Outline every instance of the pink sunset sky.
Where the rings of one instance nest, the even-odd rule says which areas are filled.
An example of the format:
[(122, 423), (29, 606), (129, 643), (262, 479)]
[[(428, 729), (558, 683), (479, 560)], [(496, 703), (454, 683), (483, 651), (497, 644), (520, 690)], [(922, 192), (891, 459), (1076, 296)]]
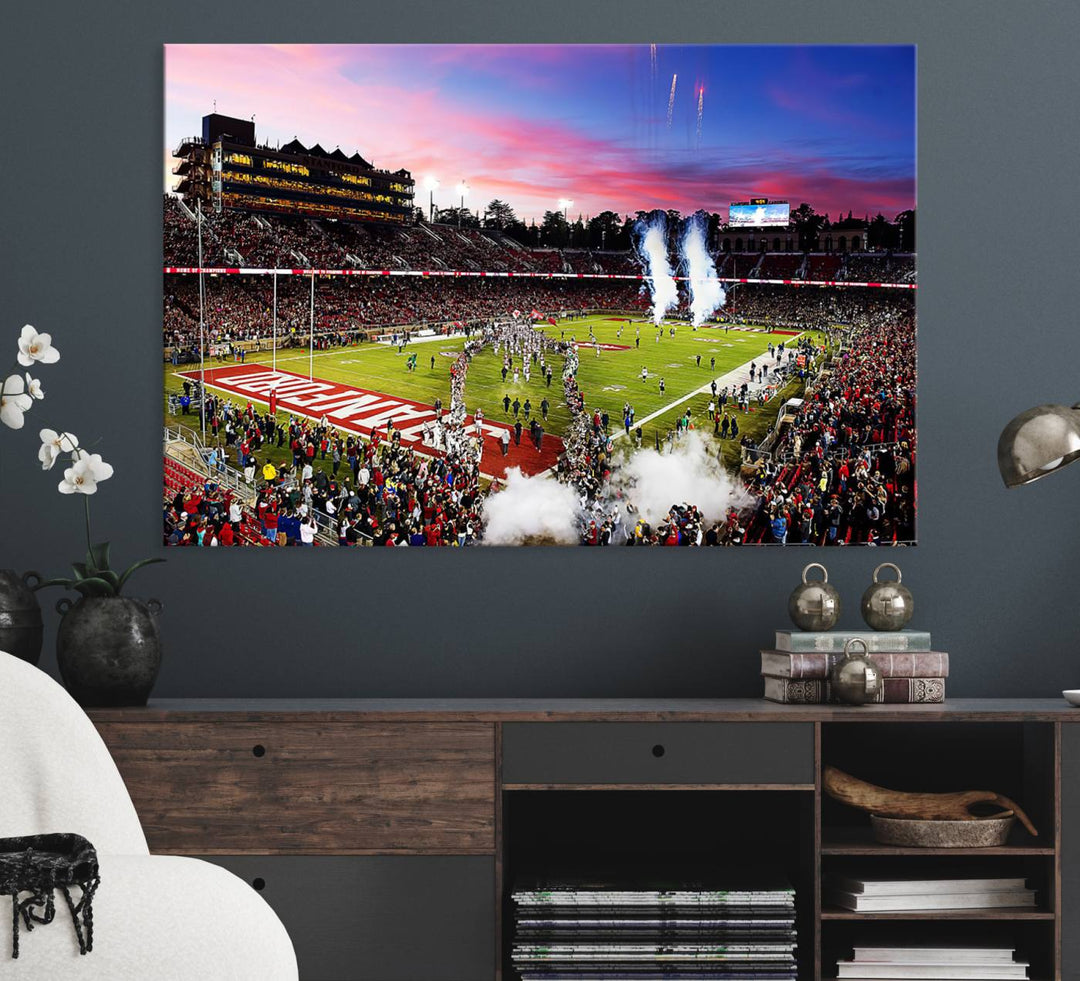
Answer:
[(686, 214), (702, 208), (726, 215), (728, 203), (757, 195), (810, 203), (818, 212), (893, 215), (915, 205), (915, 55), (913, 46), (659, 46), (643, 45), (167, 45), (165, 51), (165, 189), (173, 184), (171, 149), (183, 137), (201, 132), (201, 116), (214, 111), (255, 120), (257, 140), (273, 145), (293, 139), (360, 154), (383, 169), (407, 168), (417, 181), (417, 205), (428, 206), (424, 177), (437, 177), (436, 206), (457, 206), (459, 182), (468, 183), (467, 207), (482, 209), (492, 198), (506, 199), (527, 222), (571, 198), (570, 216), (669, 208)]

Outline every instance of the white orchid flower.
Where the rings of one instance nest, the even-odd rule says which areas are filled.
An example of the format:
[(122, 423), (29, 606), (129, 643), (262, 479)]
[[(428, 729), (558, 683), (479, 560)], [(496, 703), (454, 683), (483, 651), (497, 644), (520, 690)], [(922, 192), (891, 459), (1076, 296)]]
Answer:
[(38, 456), (44, 470), (51, 470), (61, 453), (73, 453), (79, 446), (78, 439), (73, 433), (59, 433), (50, 429), (42, 429), (39, 434), (42, 444), (39, 449)]
[(38, 400), (44, 399), (44, 392), (40, 380), (32, 377), (29, 372), (25, 374), (26, 387), (26, 391), (33, 399)]
[(28, 367), (37, 362), (49, 364), (59, 360), (60, 354), (58, 350), (52, 346), (51, 335), (44, 333), (38, 333), (34, 327), (28, 324), (23, 327), (18, 343), (19, 350), (18, 361), (21, 366)]
[(96, 493), (98, 483), (107, 479), (114, 475), (112, 466), (104, 462), (99, 454), (91, 454), (84, 450), (76, 450), (73, 455), (74, 461), (72, 466), (64, 471), (64, 478), (58, 485), (59, 492), (63, 494), (79, 493), (89, 495)]
[(25, 381), (20, 375), (12, 374), (3, 383), (0, 396), (0, 420), (10, 428), (19, 429), (24, 426), (24, 413), (28, 411), (32, 404), (32, 397), (25, 392)]

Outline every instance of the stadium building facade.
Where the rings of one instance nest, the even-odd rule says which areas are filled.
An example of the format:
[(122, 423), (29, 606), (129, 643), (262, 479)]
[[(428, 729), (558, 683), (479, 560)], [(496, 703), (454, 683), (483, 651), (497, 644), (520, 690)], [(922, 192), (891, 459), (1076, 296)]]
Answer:
[(231, 209), (358, 222), (412, 223), (413, 213), (414, 180), (408, 170), (389, 171), (377, 169), (357, 153), (347, 156), (338, 148), (329, 152), (317, 144), (308, 148), (295, 139), (277, 149), (256, 143), (254, 122), (214, 113), (202, 118), (202, 135), (183, 138), (172, 153), (179, 161), (172, 170), (180, 179), (174, 188), (193, 209), (198, 201), (217, 211)]
[(722, 252), (798, 252), (798, 234), (794, 224), (783, 227), (743, 227), (722, 229), (718, 236), (718, 246)]
[[(723, 253), (799, 252), (799, 231), (795, 224), (780, 227), (724, 227), (718, 234), (718, 247)], [(869, 224), (868, 220), (848, 218), (831, 224), (816, 235), (813, 252), (859, 252), (866, 249)]]

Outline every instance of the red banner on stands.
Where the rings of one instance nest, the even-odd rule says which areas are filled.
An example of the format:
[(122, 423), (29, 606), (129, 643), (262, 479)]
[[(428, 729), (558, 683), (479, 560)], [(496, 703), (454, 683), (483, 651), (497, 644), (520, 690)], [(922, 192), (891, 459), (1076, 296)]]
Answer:
[[(230, 267), (193, 267), (165, 266), (162, 271), (166, 274), (252, 275), (305, 276), (313, 275), (326, 277), (345, 276), (461, 277), (561, 279), (594, 279), (643, 281), (648, 278), (640, 274), (525, 272), (458, 270), (343, 269), (285, 269)], [(795, 286), (826, 286), (917, 290), (917, 283), (856, 282), (842, 281), (809, 281), (785, 279), (745, 278), (718, 277), (719, 282), (733, 284), (784, 285)], [(675, 276), (676, 281), (689, 281), (691, 277)]]

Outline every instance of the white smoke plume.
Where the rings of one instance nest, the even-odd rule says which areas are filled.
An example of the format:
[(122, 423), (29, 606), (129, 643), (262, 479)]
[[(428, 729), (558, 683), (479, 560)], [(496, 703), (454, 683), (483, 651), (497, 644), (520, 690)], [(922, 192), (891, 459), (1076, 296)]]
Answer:
[(668, 257), (667, 217), (663, 211), (657, 211), (635, 225), (637, 250), (645, 265), (646, 271), (646, 281), (650, 286), (653, 302), (652, 316), (655, 324), (659, 325), (665, 313), (678, 304), (678, 289)]
[(714, 262), (708, 251), (706, 242), (707, 230), (706, 219), (701, 211), (686, 220), (680, 245), (682, 256), (689, 280), (692, 321), (695, 327), (701, 325), (713, 312), (726, 303), (726, 293), (718, 277)]
[(580, 507), (577, 495), (572, 488), (559, 482), (548, 473), (532, 477), (526, 476), (516, 467), (508, 470), (504, 489), (486, 498), (484, 512), (485, 526), (482, 542), (486, 545), (564, 545), (577, 544), (579, 540), (576, 517)]
[(673, 504), (694, 504), (708, 521), (723, 520), (730, 506), (743, 507), (751, 504), (752, 498), (723, 467), (709, 449), (705, 440), (693, 430), (683, 436), (670, 452), (665, 448), (662, 453), (650, 448), (638, 450), (617, 470), (615, 489), (627, 497), (651, 525), (663, 522)]

